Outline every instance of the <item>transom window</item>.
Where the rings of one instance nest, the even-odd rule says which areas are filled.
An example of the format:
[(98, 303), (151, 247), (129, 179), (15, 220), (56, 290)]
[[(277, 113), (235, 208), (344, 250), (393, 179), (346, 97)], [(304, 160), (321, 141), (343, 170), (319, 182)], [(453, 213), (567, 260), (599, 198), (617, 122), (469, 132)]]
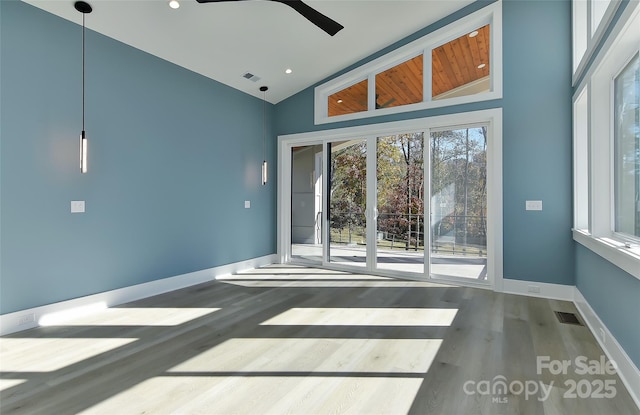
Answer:
[(490, 92), (490, 25), (486, 25), (442, 45), (432, 50), (432, 99), (437, 100), (460, 96)]
[(380, 73), (375, 76), (376, 93), (375, 94), (375, 109), (381, 109), (417, 103), (423, 101), (423, 63), (424, 59), (423, 55), (419, 55), (387, 70)]
[(339, 91), (331, 95), (328, 100), (328, 110), (329, 116), (336, 116), (366, 111), (368, 107), (368, 101), (367, 96), (368, 92), (368, 80), (366, 79)]
[(472, 102), (502, 98), (501, 5), (499, 1), (486, 7), (347, 73), (316, 88), (315, 93), (315, 123), (319, 124)]

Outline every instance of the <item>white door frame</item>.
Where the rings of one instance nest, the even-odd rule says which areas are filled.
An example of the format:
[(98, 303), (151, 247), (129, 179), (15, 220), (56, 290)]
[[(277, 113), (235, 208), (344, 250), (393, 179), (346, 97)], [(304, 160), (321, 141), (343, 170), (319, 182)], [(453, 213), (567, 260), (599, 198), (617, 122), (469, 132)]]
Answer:
[[(322, 143), (325, 150), (328, 141), (375, 137), (399, 133), (424, 131), (427, 135), (430, 130), (448, 128), (455, 129), (471, 125), (488, 124), (487, 163), (487, 209), (488, 213), (487, 258), (487, 279), (494, 290), (502, 292), (503, 282), (502, 165), (502, 108), (491, 109), (392, 122), (278, 136), (278, 197), (277, 204), (278, 224), (277, 247), (280, 264), (291, 262), (291, 152), (293, 147)], [(394, 272), (375, 272), (382, 275), (411, 278), (411, 275)], [(478, 286), (471, 281), (459, 281), (461, 285)], [(348, 271), (357, 271), (360, 269), (348, 267)], [(332, 265), (323, 261), (323, 267)], [(323, 181), (327, 180), (327, 174), (323, 174)], [(359, 271), (371, 271), (367, 268)], [(430, 212), (425, 211), (426, 218)], [(426, 249), (424, 257), (428, 257)], [(424, 206), (430, 206), (429, 202)], [(327, 204), (325, 199), (323, 205)]]

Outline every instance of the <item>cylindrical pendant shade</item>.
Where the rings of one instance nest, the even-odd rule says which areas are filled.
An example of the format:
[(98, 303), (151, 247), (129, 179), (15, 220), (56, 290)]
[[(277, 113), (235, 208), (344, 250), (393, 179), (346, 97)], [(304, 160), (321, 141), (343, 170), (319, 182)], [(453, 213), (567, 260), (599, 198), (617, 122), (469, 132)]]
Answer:
[(81, 173), (86, 173), (87, 171), (87, 161), (88, 145), (88, 141), (86, 137), (86, 135), (84, 129), (81, 133), (80, 140), (80, 167)]
[(268, 167), (267, 162), (268, 161), (264, 160), (262, 166), (262, 185), (264, 185), (267, 183)]

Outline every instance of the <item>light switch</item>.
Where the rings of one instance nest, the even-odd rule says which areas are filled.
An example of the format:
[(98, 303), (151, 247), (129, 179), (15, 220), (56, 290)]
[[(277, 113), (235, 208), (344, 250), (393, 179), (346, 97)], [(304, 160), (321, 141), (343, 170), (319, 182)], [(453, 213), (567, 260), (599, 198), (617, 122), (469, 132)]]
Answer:
[(542, 211), (542, 201), (540, 200), (527, 200), (525, 204), (526, 211), (527, 210)]
[(71, 213), (84, 213), (85, 211), (85, 201), (71, 201)]
[(249, 209), (251, 206), (250, 200), (249, 202), (248, 200), (244, 202), (244, 205), (245, 209)]

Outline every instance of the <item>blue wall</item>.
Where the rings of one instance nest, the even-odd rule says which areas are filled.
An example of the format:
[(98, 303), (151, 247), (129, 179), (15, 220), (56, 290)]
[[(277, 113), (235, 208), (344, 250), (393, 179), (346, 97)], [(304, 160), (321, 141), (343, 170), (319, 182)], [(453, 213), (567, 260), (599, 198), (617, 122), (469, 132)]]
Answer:
[[(571, 27), (571, 5), (569, 1), (504, 1), (504, 97), (503, 101), (504, 133), (503, 149), (504, 221), (504, 278), (574, 285), (573, 245), (571, 231), (572, 221), (572, 184)], [(543, 211), (524, 211), (525, 200), (543, 200)], [(544, 30), (540, 30), (540, 22), (544, 22)]]
[(640, 280), (625, 272), (576, 242), (576, 286), (602, 321), (624, 349), (636, 366), (640, 368), (640, 333), (638, 319), (640, 315)]
[[(499, 100), (339, 123), (318, 125), (313, 125), (313, 86), (276, 105), (276, 131), (279, 135), (439, 115), (449, 113), (499, 107), (503, 107), (504, 265), (504, 278), (574, 285), (574, 258), (571, 230), (572, 221), (571, 158), (571, 4), (567, 1), (529, 1), (505, 0), (503, 4), (503, 56), (504, 66), (503, 99)], [(488, 2), (476, 2), (461, 11), (366, 59), (345, 70), (347, 71), (456, 20), (485, 6)], [(544, 211), (539, 212), (525, 211), (525, 203), (528, 199), (543, 200)], [(540, 21), (545, 21), (544, 30), (540, 30)]]
[[(86, 128), (89, 139), (89, 173), (79, 173), (78, 146), (81, 123), (81, 27), (19, 1), (0, 1), (1, 34), (0, 273), (0, 310), (2, 314), (275, 253), (275, 186), (272, 182), (263, 187), (260, 182), (263, 126), (262, 101), (165, 61), (88, 30), (86, 44)], [(275, 166), (275, 142), (270, 121), (267, 126), (270, 166)], [(70, 214), (70, 200), (86, 200), (86, 214)], [(252, 209), (244, 210), (244, 200), (251, 200)], [(273, 106), (268, 104), (268, 119), (272, 120)]]

